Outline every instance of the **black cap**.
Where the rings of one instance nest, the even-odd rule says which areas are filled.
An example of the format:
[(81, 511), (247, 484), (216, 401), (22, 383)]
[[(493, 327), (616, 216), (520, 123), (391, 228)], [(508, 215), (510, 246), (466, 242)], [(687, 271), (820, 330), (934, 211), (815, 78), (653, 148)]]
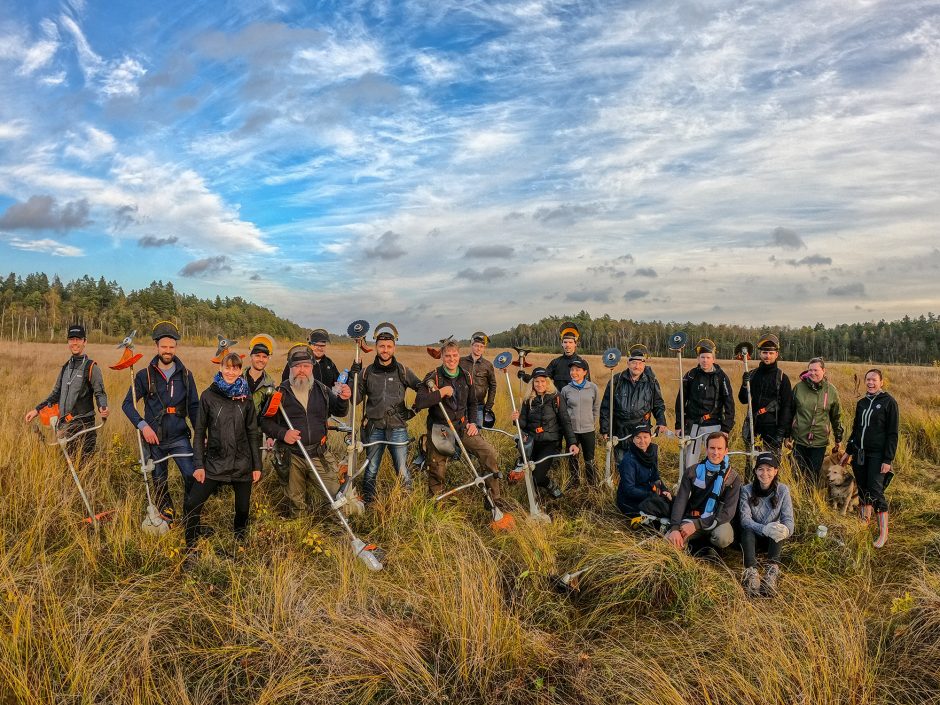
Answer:
[(387, 330), (384, 330), (376, 334), (375, 339), (377, 341), (395, 341), (395, 337), (393, 333)]
[(703, 338), (696, 343), (695, 350), (697, 355), (704, 353), (715, 353), (717, 348), (716, 344), (711, 339)]
[(267, 344), (259, 342), (254, 345), (249, 353), (252, 355), (259, 353), (263, 353), (270, 356), (271, 352)]
[(762, 465), (767, 465), (774, 468), (779, 468), (779, 462), (775, 454), (769, 451), (763, 451), (756, 457), (755, 467)]
[(628, 361), (634, 361), (636, 360), (645, 361), (649, 358), (649, 351), (646, 345), (640, 344), (634, 344), (629, 349), (629, 354)]
[(587, 363), (581, 359), (576, 359), (571, 360), (568, 364), (569, 369), (572, 367), (578, 367), (584, 370), (588, 369)]
[(288, 366), (292, 367), (298, 364), (308, 362), (313, 364), (314, 360), (313, 353), (306, 344), (297, 344), (290, 348), (287, 355), (288, 362)]
[(311, 345), (325, 343), (330, 343), (329, 333), (325, 329), (319, 328), (313, 330), (310, 334), (308, 340)]
[(779, 338), (773, 334), (768, 334), (763, 336), (762, 336), (757, 345), (758, 350), (779, 350)]
[(652, 427), (648, 421), (643, 421), (633, 427), (632, 434), (636, 435), (640, 433), (645, 433), (652, 434)]
[(163, 338), (168, 337), (178, 341), (180, 340), (180, 335), (177, 327), (173, 323), (166, 321), (161, 321), (155, 325), (152, 331), (152, 338), (154, 341), (158, 341)]
[(67, 338), (70, 339), (75, 338), (86, 339), (86, 331), (84, 326), (80, 324), (71, 324), (68, 329)]
[(489, 338), (483, 331), (478, 331), (473, 333), (471, 337), (471, 342), (476, 343), (478, 342), (488, 346), (489, 342)]
[(543, 367), (535, 367), (531, 375), (532, 378), (541, 377), (548, 378), (549, 376), (546, 369)]

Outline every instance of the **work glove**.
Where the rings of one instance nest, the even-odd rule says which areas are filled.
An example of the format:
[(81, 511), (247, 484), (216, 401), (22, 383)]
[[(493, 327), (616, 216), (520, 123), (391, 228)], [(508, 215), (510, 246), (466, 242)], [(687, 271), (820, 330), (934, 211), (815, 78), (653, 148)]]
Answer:
[(362, 361), (355, 361), (349, 369), (350, 375), (355, 375), (359, 374), (362, 370)]
[(751, 375), (751, 371), (744, 371), (742, 377), (742, 384), (745, 384), (749, 382), (749, 379)]
[(525, 382), (528, 375), (521, 369), (520, 368), (517, 372), (517, 377)]
[(764, 535), (776, 542), (782, 541), (789, 537), (790, 533), (789, 529), (783, 524), (779, 522), (772, 522), (765, 525), (763, 529)]

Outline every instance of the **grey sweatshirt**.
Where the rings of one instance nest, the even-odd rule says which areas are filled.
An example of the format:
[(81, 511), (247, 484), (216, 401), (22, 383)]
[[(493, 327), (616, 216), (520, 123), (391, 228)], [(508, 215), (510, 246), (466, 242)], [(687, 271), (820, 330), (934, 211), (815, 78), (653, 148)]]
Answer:
[(562, 388), (560, 394), (567, 407), (572, 426), (572, 430), (576, 433), (589, 433), (594, 431), (596, 427), (596, 420), (600, 412), (601, 398), (598, 387), (595, 383), (587, 381), (582, 389), (575, 387), (570, 383)]

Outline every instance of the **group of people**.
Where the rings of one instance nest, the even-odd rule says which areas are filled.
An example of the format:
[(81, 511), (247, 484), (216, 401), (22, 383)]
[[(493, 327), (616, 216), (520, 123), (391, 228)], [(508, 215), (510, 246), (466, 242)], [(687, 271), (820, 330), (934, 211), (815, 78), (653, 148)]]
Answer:
[[(675, 404), (674, 435), (680, 438), (684, 470), (674, 494), (661, 479), (654, 434), (668, 433), (664, 398), (644, 344), (629, 347), (626, 371), (613, 374), (602, 395), (586, 361), (577, 351), (580, 334), (576, 324), (565, 322), (560, 331), (562, 355), (528, 373), (523, 357), (517, 375), (530, 389), (512, 418), (521, 427), (521, 445), (532, 464), (534, 485), (550, 499), (563, 496), (560, 479), (553, 476), (556, 455), (568, 455), (569, 486), (581, 484), (581, 458), (585, 483), (597, 484), (596, 430), (612, 450), (619, 476), (615, 504), (627, 517), (661, 518), (667, 540), (677, 548), (724, 549), (737, 538), (745, 555), (744, 584), (750, 595), (776, 591), (781, 543), (794, 532), (791, 493), (778, 477), (781, 451), (791, 445), (797, 472), (815, 485), (832, 436), (834, 454), (851, 467), (859, 490), (862, 520), (877, 518), (879, 533), (874, 546), (884, 546), (888, 533), (888, 506), (884, 495), (898, 443), (898, 406), (883, 388), (884, 376), (876, 368), (865, 373), (866, 395), (858, 401), (852, 432), (844, 448), (840, 400), (820, 358), (813, 358), (795, 385), (778, 366), (779, 339), (767, 334), (758, 343), (760, 365), (744, 375), (736, 399), (750, 408), (742, 433), (759, 444), (753, 479), (746, 483), (729, 462), (728, 434), (735, 425), (736, 409), (731, 380), (715, 361), (716, 345), (706, 338), (695, 343), (697, 364), (683, 376)], [(376, 502), (378, 472), (386, 449), (400, 482), (409, 490), (413, 483), (407, 460), (408, 422), (415, 414), (427, 409), (424, 454), (429, 490), (436, 496), (444, 490), (446, 465), (454, 456), (453, 448), (438, 445), (435, 429), (447, 425), (481, 467), (488, 491), (485, 503), (500, 502), (501, 483), (496, 449), (480, 432), (495, 425), (496, 370), (485, 354), (489, 339), (482, 331), (472, 334), (469, 354), (462, 356), (458, 342), (446, 340), (433, 352), (441, 363), (422, 378), (395, 358), (398, 330), (386, 322), (374, 330), (375, 358), (368, 366), (357, 361), (343, 372), (326, 354), (329, 334), (315, 329), (307, 342), (290, 346), (280, 384), (265, 370), (274, 352), (274, 340), (262, 333), (251, 340), (247, 369), (241, 355), (221, 348), (214, 380), (200, 395), (191, 372), (176, 354), (181, 335), (174, 324), (162, 321), (151, 330), (157, 354), (135, 376), (121, 408), (140, 433), (153, 464), (155, 503), (168, 521), (178, 518), (167, 486), (169, 455), (183, 475), (186, 543), (191, 549), (207, 529), (200, 524), (203, 504), (221, 485), (232, 485), (235, 497), (235, 535), (243, 539), (247, 527), (252, 486), (273, 468), (282, 488), (286, 513), (297, 516), (307, 510), (311, 492), (337, 495), (354, 469), (336, 457), (326, 442), (331, 418), (347, 415), (351, 401), (362, 406), (362, 439), (368, 455), (361, 489), (365, 508)], [(109, 411), (100, 368), (85, 354), (86, 331), (78, 324), (68, 329), (70, 358), (62, 368), (51, 394), (26, 414), (26, 422), (51, 411), (71, 429), (89, 428)], [(95, 451), (95, 433), (80, 435), (81, 453), (86, 457)], [(757, 572), (757, 551), (765, 551), (770, 565), (762, 579)], [(416, 392), (412, 407), (405, 404), (408, 389)]]

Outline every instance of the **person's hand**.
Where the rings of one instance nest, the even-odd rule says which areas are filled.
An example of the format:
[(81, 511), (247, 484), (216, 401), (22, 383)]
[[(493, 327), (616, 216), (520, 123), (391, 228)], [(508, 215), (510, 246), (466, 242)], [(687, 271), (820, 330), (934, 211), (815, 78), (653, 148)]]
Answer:
[(29, 423), (39, 415), (39, 411), (32, 409), (26, 413), (25, 418), (25, 423)]
[(668, 542), (676, 548), (680, 550), (684, 548), (685, 542), (682, 534), (680, 530), (672, 530), (666, 534), (666, 538)]
[(742, 384), (744, 384), (748, 383), (751, 375), (750, 371), (744, 371), (742, 375)]
[(605, 444), (608, 440), (608, 434), (604, 433), (602, 433), (600, 434), (600, 438)]
[(474, 423), (468, 423), (466, 430), (468, 436), (475, 436), (479, 434), (479, 431), (477, 427)]
[(848, 453), (844, 453), (841, 457), (839, 463), (841, 466), (845, 466), (849, 463), (850, 456)]
[(301, 431), (294, 429), (290, 429), (285, 433), (284, 440), (285, 443), (292, 445), (299, 441), (301, 438)]
[(783, 445), (786, 449), (791, 450), (793, 449), (794, 443), (793, 439), (790, 437), (788, 437), (784, 440)]
[(834, 455), (841, 453), (841, 444), (837, 442), (834, 445), (831, 452)]
[(789, 537), (790, 533), (788, 528), (783, 524), (779, 522), (770, 522), (764, 526), (763, 531), (764, 535), (776, 542), (782, 541)]
[(450, 386), (443, 386), (438, 389), (442, 400), (449, 397), (452, 397), (454, 393), (454, 388)]
[(511, 420), (515, 421), (519, 419), (520, 417), (520, 412), (518, 411), (513, 411), (511, 414)]
[(666, 426), (664, 425), (658, 425), (656, 428), (658, 435), (663, 435), (667, 434), (668, 430)]
[(259, 482), (262, 474), (260, 470), (255, 470), (253, 471), (252, 472), (252, 480), (253, 484)]
[(664, 490), (662, 491), (661, 491), (660, 495), (666, 499), (666, 500), (671, 502), (673, 498), (671, 493), (668, 491)]
[(579, 451), (579, 447), (576, 445), (572, 445), (569, 447), (569, 451), (574, 456), (578, 455)]
[(195, 480), (201, 484), (204, 483), (205, 477), (205, 468), (199, 468), (195, 470), (195, 471), (193, 476)]
[(150, 426), (145, 424), (141, 431), (142, 436), (147, 443), (154, 445), (159, 443), (159, 439), (157, 435)]
[(684, 434), (682, 429), (676, 428), (674, 431), (675, 436), (680, 439), (684, 437)]
[(362, 361), (355, 361), (349, 369), (350, 375), (355, 375), (359, 374), (362, 370)]
[(694, 534), (697, 530), (695, 526), (692, 522), (684, 522), (680, 527), (679, 531), (681, 532), (683, 538), (685, 539), (689, 537)]
[(99, 414), (102, 419), (104, 419), (108, 418), (110, 412), (108, 407), (99, 407)]
[(521, 367), (520, 368), (517, 372), (517, 377), (522, 380), (525, 380), (526, 374)]
[(275, 439), (272, 437), (270, 437), (265, 439), (265, 444), (264, 442), (265, 447), (269, 450), (273, 449), (275, 444)]
[(885, 474), (891, 471), (892, 467), (890, 463), (882, 463), (880, 471), (881, 474)]
[(338, 397), (342, 400), (348, 400), (352, 395), (351, 389), (348, 384), (341, 384), (338, 393)]

